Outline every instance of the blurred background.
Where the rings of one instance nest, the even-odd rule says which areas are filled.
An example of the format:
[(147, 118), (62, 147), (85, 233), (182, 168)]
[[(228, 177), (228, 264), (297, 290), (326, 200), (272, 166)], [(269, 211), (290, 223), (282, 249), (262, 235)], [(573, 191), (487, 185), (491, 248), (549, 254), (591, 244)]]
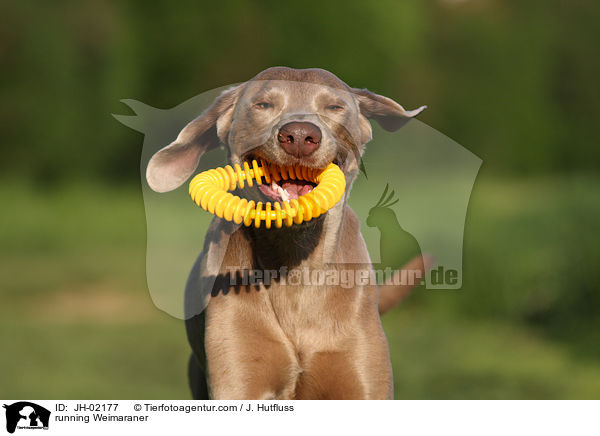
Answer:
[(188, 349), (182, 322), (154, 308), (144, 279), (146, 233), (139, 170), (142, 135), (118, 123), (111, 115), (132, 113), (118, 100), (129, 97), (159, 108), (170, 108), (206, 90), (246, 80), (268, 66), (321, 67), (333, 72), (353, 87), (366, 87), (395, 99), (406, 107), (430, 106), (419, 118), (484, 159), (471, 198), (465, 230), (463, 290), (450, 292), (419, 290), (400, 307), (383, 318), (393, 358), (397, 399), (511, 399), (600, 398), (600, 287), (595, 275), (600, 273), (600, 137), (597, 126), (600, 109), (600, 60), (598, 48), (599, 1), (452, 0), (353, 2), (338, 1), (264, 2), (255, 5), (241, 1), (207, 3), (156, 1), (18, 2), (0, 1), (0, 125), (2, 152), (0, 163), (0, 344), (0, 395), (6, 398), (189, 398), (185, 371)]

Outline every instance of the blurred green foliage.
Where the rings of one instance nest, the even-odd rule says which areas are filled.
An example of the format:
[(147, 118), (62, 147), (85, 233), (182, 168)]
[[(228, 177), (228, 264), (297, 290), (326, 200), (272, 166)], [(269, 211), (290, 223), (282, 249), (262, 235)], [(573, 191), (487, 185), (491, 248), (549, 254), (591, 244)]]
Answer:
[(600, 5), (597, 1), (450, 0), (353, 2), (308, 0), (300, 3), (275, 1), (173, 2), (162, 0), (150, 2), (92, 0), (84, 2), (1, 2), (0, 59), (0, 88), (3, 153), (0, 171), (51, 181), (75, 177), (103, 177), (107, 180), (132, 179), (137, 170), (141, 138), (118, 123), (109, 114), (129, 112), (118, 100), (131, 97), (160, 108), (171, 107), (206, 90), (246, 80), (268, 66), (321, 67), (331, 71), (353, 86), (366, 87), (392, 97), (410, 109), (426, 103), (430, 108), (420, 118), (482, 157), (488, 170), (503, 173), (541, 173), (594, 168), (600, 158), (598, 123), (600, 92), (600, 59), (597, 55), (597, 27)]

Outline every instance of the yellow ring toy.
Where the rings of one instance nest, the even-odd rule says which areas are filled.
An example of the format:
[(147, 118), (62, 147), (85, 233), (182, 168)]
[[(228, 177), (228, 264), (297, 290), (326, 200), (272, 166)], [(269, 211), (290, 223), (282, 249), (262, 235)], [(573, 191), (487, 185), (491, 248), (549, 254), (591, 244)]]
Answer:
[[(281, 228), (284, 223), (288, 227), (294, 224), (299, 224), (317, 217), (331, 209), (341, 198), (345, 190), (346, 183), (344, 175), (338, 166), (331, 162), (325, 169), (315, 169), (304, 167), (295, 167), (268, 165), (261, 159), (261, 167), (254, 159), (251, 166), (246, 162), (241, 166), (237, 164), (205, 171), (195, 176), (189, 184), (189, 193), (195, 203), (208, 212), (228, 221), (249, 226), (253, 224), (258, 229), (264, 220), (266, 228)], [(274, 204), (250, 201), (234, 195), (229, 192), (246, 185), (253, 186), (253, 178), (260, 186), (263, 176), (266, 183), (282, 180), (303, 180), (318, 184), (315, 188), (307, 194), (288, 201), (276, 202)]]

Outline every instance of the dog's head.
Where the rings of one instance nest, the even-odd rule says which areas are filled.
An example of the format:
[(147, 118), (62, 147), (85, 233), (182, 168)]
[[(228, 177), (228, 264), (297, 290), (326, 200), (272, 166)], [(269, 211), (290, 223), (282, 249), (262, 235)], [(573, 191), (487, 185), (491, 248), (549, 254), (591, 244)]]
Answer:
[[(426, 107), (408, 111), (392, 100), (364, 89), (351, 88), (333, 74), (321, 69), (308, 69), (300, 70), (283, 67), (274, 67), (261, 72), (251, 80), (223, 92), (207, 110), (183, 129), (174, 142), (157, 152), (149, 162), (146, 175), (150, 188), (162, 193), (175, 189), (187, 180), (196, 169), (203, 153), (220, 144), (226, 145), (231, 162), (240, 164), (259, 157), (270, 164), (322, 168), (333, 162), (340, 166), (350, 181), (356, 176), (364, 146), (373, 137), (369, 119), (374, 119), (386, 130), (394, 132)], [(313, 188), (309, 182), (287, 181), (279, 185), (261, 186), (261, 193), (269, 200), (284, 200), (306, 194)]]

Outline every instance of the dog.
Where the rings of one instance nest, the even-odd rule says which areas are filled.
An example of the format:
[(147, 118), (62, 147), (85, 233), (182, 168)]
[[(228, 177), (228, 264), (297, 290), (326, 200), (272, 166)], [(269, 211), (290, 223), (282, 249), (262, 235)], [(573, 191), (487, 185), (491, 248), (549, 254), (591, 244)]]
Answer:
[[(270, 229), (238, 226), (215, 217), (210, 225), (203, 250), (193, 267), (186, 286), (186, 328), (192, 352), (188, 368), (189, 385), (195, 399), (393, 399), (393, 380), (388, 345), (379, 316), (394, 306), (412, 289), (412, 285), (360, 284), (349, 290), (337, 285), (291, 284), (280, 279), (267, 283), (232, 285), (231, 279), (245, 271), (301, 268), (307, 271), (348, 268), (373, 274), (367, 247), (361, 234), (359, 220), (349, 206), (346, 196), (325, 214), (299, 225)], [(364, 89), (352, 88), (327, 70), (274, 67), (262, 72), (250, 80), (224, 91), (209, 108), (185, 127), (174, 142), (157, 152), (148, 163), (146, 175), (149, 186), (157, 192), (171, 191), (185, 182), (196, 169), (203, 154), (214, 147), (225, 146), (231, 165), (262, 159), (269, 164), (323, 168), (333, 162), (339, 166), (347, 180), (346, 195), (360, 170), (360, 158), (372, 136), (371, 119), (388, 131), (396, 131), (426, 107), (408, 111), (391, 99)], [(289, 181), (282, 184), (264, 184), (250, 194), (263, 201), (280, 201), (303, 195), (314, 187), (307, 182)], [(426, 265), (420, 256), (404, 267), (424, 272)]]

